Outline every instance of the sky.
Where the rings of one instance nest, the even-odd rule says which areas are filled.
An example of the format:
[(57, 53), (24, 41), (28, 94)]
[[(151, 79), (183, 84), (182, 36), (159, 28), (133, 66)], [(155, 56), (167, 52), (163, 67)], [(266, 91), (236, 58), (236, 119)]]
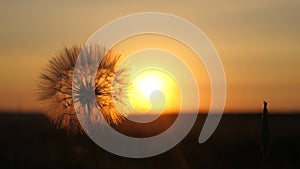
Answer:
[(300, 9), (300, 0), (275, 0), (271, 1), (251, 0), (240, 1), (236, 0), (222, 1), (213, 0), (209, 1), (120, 1), (102, 1), (98, 0), (82, 1), (78, 0), (70, 1), (44, 0), (40, 1), (2, 0), (0, 7), (0, 80), (0, 110), (6, 110), (15, 111), (21, 109), (25, 111), (41, 111), (41, 105), (36, 99), (34, 92), (36, 81), (42, 69), (47, 63), (62, 47), (84, 43), (95, 31), (105, 24), (122, 16), (138, 12), (161, 12), (173, 14), (186, 19), (202, 30), (212, 42), (218, 52), (224, 67), (227, 83), (227, 98), (225, 111), (232, 112), (242, 112), (261, 111), (263, 99), (269, 101), (269, 109), (274, 112), (281, 112), (285, 113), (300, 111), (300, 32)]

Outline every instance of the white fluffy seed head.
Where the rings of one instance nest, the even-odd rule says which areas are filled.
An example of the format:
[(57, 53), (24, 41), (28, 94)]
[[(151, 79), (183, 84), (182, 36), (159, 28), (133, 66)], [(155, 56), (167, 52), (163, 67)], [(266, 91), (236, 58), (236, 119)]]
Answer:
[[(126, 109), (127, 101), (127, 90), (128, 84), (127, 79), (128, 73), (128, 69), (124, 67), (116, 69), (121, 55), (115, 53), (110, 50), (106, 51), (100, 46), (89, 47), (73, 46), (64, 48), (57, 56), (50, 60), (48, 65), (43, 71), (40, 76), (37, 88), (37, 93), (45, 108), (46, 113), (51, 120), (60, 128), (64, 128), (72, 132), (83, 131), (78, 119), (79, 118), (87, 124), (103, 124), (103, 120), (106, 120), (109, 125), (116, 125), (124, 120), (125, 111), (120, 111), (120, 106)], [(78, 55), (81, 55), (80, 65), (76, 67), (76, 71), (74, 74), (74, 69)], [(96, 94), (96, 103), (89, 97), (93, 94)], [(80, 80), (72, 82), (73, 75), (80, 76), (75, 78)], [(100, 65), (95, 67), (95, 63), (97, 63), (101, 58)], [(74, 105), (79, 111), (75, 112)], [(72, 95), (72, 86), (73, 89), (74, 98)], [(92, 75), (96, 72), (96, 76)]]

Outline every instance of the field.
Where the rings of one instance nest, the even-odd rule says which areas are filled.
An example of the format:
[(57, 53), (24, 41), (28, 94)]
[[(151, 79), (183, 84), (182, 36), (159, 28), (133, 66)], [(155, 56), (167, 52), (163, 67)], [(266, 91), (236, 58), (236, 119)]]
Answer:
[[(208, 141), (202, 144), (197, 143), (198, 137), (205, 119), (205, 115), (199, 115), (196, 123), (191, 131), (188, 135), (182, 142), (172, 149), (165, 153), (157, 156), (143, 159), (133, 159), (116, 156), (105, 151), (92, 142), (86, 135), (74, 134), (68, 133), (64, 130), (55, 128), (46, 117), (40, 114), (16, 114), (4, 112), (0, 114), (0, 127), (1, 131), (0, 144), (0, 169), (30, 169), (39, 168), (48, 169), (57, 168), (116, 169), (156, 169), (160, 168), (199, 169), (256, 169), (260, 168), (262, 154), (260, 149), (259, 142), (261, 122), (260, 114), (228, 114), (224, 115), (216, 131)], [(270, 129), (271, 143), (265, 168), (274, 169), (300, 169), (300, 115), (295, 114), (283, 115), (277, 114), (269, 116), (269, 125)], [(162, 131), (166, 127), (176, 118), (169, 115), (170, 117), (163, 117), (160, 121), (145, 128), (137, 126), (128, 122), (119, 126), (119, 130), (130, 135), (138, 136), (153, 135)]]

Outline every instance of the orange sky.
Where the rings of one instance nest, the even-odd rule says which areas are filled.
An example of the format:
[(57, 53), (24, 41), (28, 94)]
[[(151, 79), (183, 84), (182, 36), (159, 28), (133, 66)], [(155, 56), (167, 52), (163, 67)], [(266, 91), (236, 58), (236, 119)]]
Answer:
[(0, 49), (1, 53), (0, 60), (0, 110), (16, 110), (21, 108), (27, 111), (40, 110), (40, 106), (33, 95), (36, 80), (42, 68), (53, 55), (65, 45), (79, 44), (84, 42), (100, 27), (116, 18), (136, 12), (154, 11), (170, 13), (184, 18), (196, 25), (208, 36), (217, 50), (223, 63), (227, 79), (227, 94), (226, 111), (260, 111), (263, 99), (268, 99), (271, 111), (284, 112), (296, 111), (300, 110), (300, 33), (300, 13), (299, 8), (300, 4), (299, 0), (258, 1), (242, 1), (235, 0), (225, 1), (170, 1), (102, 1), (98, 0), (85, 2), (79, 0), (66, 2), (56, 1), (13, 1), (0, 2)]

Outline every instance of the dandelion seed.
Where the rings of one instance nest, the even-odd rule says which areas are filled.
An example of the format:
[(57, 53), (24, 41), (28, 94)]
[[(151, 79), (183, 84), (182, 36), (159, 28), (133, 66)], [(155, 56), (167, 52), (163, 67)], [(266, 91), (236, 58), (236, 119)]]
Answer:
[[(37, 90), (39, 100), (43, 101), (47, 115), (59, 128), (64, 128), (70, 131), (74, 132), (78, 131), (82, 132), (82, 128), (79, 122), (78, 118), (85, 118), (86, 123), (101, 124), (105, 119), (109, 125), (116, 125), (124, 120), (125, 111), (120, 111), (116, 108), (120, 105), (126, 107), (127, 101), (126, 87), (128, 86), (126, 79), (128, 73), (128, 69), (124, 67), (116, 69), (119, 60), (121, 56), (120, 54), (116, 54), (110, 50), (105, 52), (104, 48), (98, 46), (92, 47), (73, 47), (65, 47), (56, 57), (49, 61), (49, 65), (41, 74)], [(74, 69), (77, 59), (81, 59), (76, 73)], [(72, 81), (73, 75), (80, 78), (74, 78), (75, 79), (82, 79), (74, 82)], [(96, 103), (93, 102), (92, 95), (96, 95)], [(102, 58), (100, 65), (95, 65), (98, 60)], [(75, 111), (74, 105), (79, 111), (77, 115)], [(72, 97), (72, 88), (75, 95)], [(92, 75), (96, 72), (95, 76)], [(100, 115), (98, 110), (100, 110)]]

